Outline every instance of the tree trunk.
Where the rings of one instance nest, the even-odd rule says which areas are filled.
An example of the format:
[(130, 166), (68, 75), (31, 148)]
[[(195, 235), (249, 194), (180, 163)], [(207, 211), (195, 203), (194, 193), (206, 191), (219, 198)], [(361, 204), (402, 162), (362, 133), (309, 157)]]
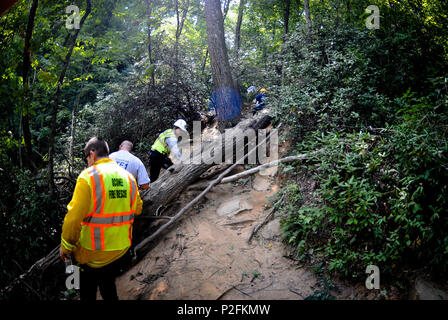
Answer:
[(245, 0), (240, 0), (240, 4), (239, 5), (237, 22), (235, 32), (235, 46), (236, 54), (238, 57), (238, 51), (240, 48), (240, 33), (242, 22), (244, 10), (245, 2)]
[(237, 21), (235, 32), (234, 56), (235, 64), (235, 87), (239, 89), (239, 83), (240, 69), (239, 60), (240, 38), (240, 34), (242, 22), (245, 3), (245, 0), (240, 0), (238, 12), (238, 16)]
[[(217, 147), (222, 148), (221, 152), (222, 156), (233, 154), (235, 156), (234, 152), (235, 146), (247, 145), (247, 136), (239, 134), (249, 129), (255, 130), (266, 128), (270, 122), (270, 116), (260, 116), (253, 119), (242, 120), (236, 127), (226, 131), (227, 139), (232, 136), (236, 139), (231, 143), (224, 143), (225, 135), (220, 136), (223, 140), (216, 140), (206, 143), (202, 143), (202, 153), (193, 151), (193, 158), (190, 164), (179, 164), (173, 166), (174, 172), (165, 171), (158, 180), (151, 184), (150, 188), (141, 195), (144, 202), (142, 215), (153, 215), (159, 207), (167, 204), (178, 197), (180, 193), (193, 183), (199, 179), (201, 175), (211, 167), (216, 165), (209, 160), (213, 158), (210, 155), (212, 149)], [(148, 229), (143, 225), (137, 225), (135, 231), (136, 236), (140, 238), (145, 232), (142, 230)]]
[(223, 11), (223, 20), (224, 22), (229, 9), (231, 0), (224, 0), (224, 5), (222, 13)]
[(189, 1), (191, 0), (187, 0), (186, 4), (183, 10), (182, 11), (182, 17), (180, 17), (179, 6), (178, 0), (176, 0), (175, 3), (176, 10), (177, 24), (175, 38), (175, 65), (177, 70), (179, 60), (178, 53), (179, 40), (183, 29), (184, 22), (185, 22), (189, 7)]
[(307, 39), (308, 43), (311, 43), (312, 41), (311, 34), (312, 30), (311, 21), (310, 11), (309, 0), (304, 0), (305, 19), (306, 21)]
[(19, 140), (18, 149), (19, 165), (20, 169), (23, 169), (22, 151), (21, 143), (22, 131), (22, 125), (23, 111), (21, 108), (20, 112), (19, 127)]
[(31, 67), (31, 60), (30, 43), (32, 36), (34, 25), (35, 17), (38, 5), (38, 0), (33, 0), (28, 20), (24, 46), (23, 59), (22, 77), (23, 81), (23, 102), (21, 114), (21, 124), (25, 145), (26, 157), (27, 163), (27, 167), (35, 170), (36, 168), (33, 159), (31, 137), (30, 125), (29, 120), (29, 107), (28, 109), (29, 101), (29, 75)]
[(283, 43), (286, 41), (288, 32), (289, 32), (289, 22), (290, 10), (291, 0), (286, 0), (284, 6), (285, 4), (284, 11), (284, 19), (283, 38)]
[[(74, 107), (72, 111), (72, 116), (70, 132), (69, 154), (70, 167), (69, 168), (69, 174), (71, 177), (71, 168), (73, 167), (74, 163), (74, 157), (75, 159), (74, 150), (74, 140), (76, 128), (75, 123), (76, 119), (75, 110), (76, 107)], [(80, 95), (79, 93), (78, 98)]]
[(175, 0), (176, 19), (177, 21), (175, 37), (175, 67), (177, 70), (178, 58), (178, 52), (179, 28), (180, 23), (179, 18), (179, 7), (178, 0)]
[(284, 76), (283, 69), (284, 71), (285, 58), (284, 56), (286, 48), (285, 49), (287, 38), (287, 37), (289, 30), (289, 20), (290, 12), (291, 0), (286, 0), (284, 3), (283, 18), (284, 22), (283, 29), (282, 43), (281, 52), (279, 63), (276, 67), (276, 72), (281, 76), (281, 80), (282, 86), (284, 83)]
[[(228, 1), (224, 3), (224, 8), (223, 21), (225, 21), (226, 16), (228, 12), (230, 3), (231, 0), (228, 0)], [(202, 74), (204, 74), (205, 70), (206, 63), (209, 55), (209, 52), (207, 48), (203, 64), (202, 65)]]
[[(149, 248), (148, 244), (158, 236), (166, 229), (171, 225), (175, 223), (181, 216), (187, 212), (200, 200), (216, 185), (220, 183), (224, 177), (228, 174), (238, 165), (243, 164), (245, 159), (246, 159), (252, 155), (256, 155), (258, 148), (262, 148), (263, 143), (266, 143), (269, 138), (269, 135), (266, 135), (262, 141), (254, 143), (255, 144), (249, 146), (250, 143), (249, 140), (247, 145), (242, 145), (249, 151), (244, 155), (243, 153), (235, 158), (235, 162), (207, 186), (208, 187), (192, 200), (177, 213), (165, 224), (161, 227), (154, 233), (150, 236), (146, 238), (136, 246), (134, 251), (136, 254), (139, 250), (143, 250)], [(234, 144), (232, 143), (228, 145), (224, 145), (223, 152), (233, 150)], [(241, 134), (238, 134), (238, 128), (234, 128), (233, 131), (234, 131), (233, 135), (237, 140), (241, 138)], [(225, 141), (232, 141), (233, 143), (233, 138), (230, 140), (225, 139)], [(218, 142), (223, 142), (221, 141), (217, 138)], [(234, 223), (243, 223), (241, 221)], [(244, 137), (242, 141), (244, 144)]]
[(238, 122), (241, 109), (241, 99), (238, 90), (235, 86), (233, 81), (225, 42), (223, 20), (220, 4), (220, 0), (205, 0), (205, 11), (207, 31), (208, 50), (210, 57), (210, 62), (212, 73), (214, 86), (216, 94), (217, 114), (220, 124), (220, 128), (223, 129), (223, 126), (233, 126)]
[(49, 188), (51, 196), (55, 198), (56, 192), (56, 187), (54, 183), (54, 173), (53, 169), (54, 151), (54, 146), (56, 131), (56, 122), (57, 114), (59, 107), (61, 96), (61, 89), (74, 47), (75, 47), (77, 37), (84, 23), (91, 11), (91, 0), (86, 0), (87, 7), (86, 12), (82, 18), (80, 22), (80, 28), (75, 30), (75, 32), (72, 38), (72, 43), (66, 56), (62, 68), (61, 73), (58, 80), (56, 92), (54, 96), (54, 100), (51, 115), (50, 133), (49, 144), (49, 161), (48, 165), (49, 177)]
[(205, 70), (206, 63), (208, 58), (209, 53), (208, 49), (207, 49), (205, 57), (203, 62), (202, 69), (202, 74), (204, 74)]
[(152, 53), (152, 30), (151, 21), (152, 7), (151, 9), (152, 4), (152, 0), (145, 0), (147, 6), (147, 10), (148, 24), (147, 22), (148, 34), (147, 38), (148, 44), (148, 55), (150, 63), (151, 73), (151, 82), (152, 86), (155, 86), (155, 70), (154, 61)]
[[(77, 98), (72, 111), (72, 120), (70, 134), (71, 137), (69, 147), (69, 154), (70, 166), (73, 167), (74, 165), (74, 143), (76, 128), (76, 122), (77, 110), (79, 106), (81, 97), (85, 84), (85, 82), (83, 81), (80, 88)], [(87, 67), (83, 70), (82, 74), (87, 73), (89, 72), (91, 65), (92, 67), (92, 62), (91, 60)], [(71, 172), (71, 168), (70, 167), (69, 172)]]

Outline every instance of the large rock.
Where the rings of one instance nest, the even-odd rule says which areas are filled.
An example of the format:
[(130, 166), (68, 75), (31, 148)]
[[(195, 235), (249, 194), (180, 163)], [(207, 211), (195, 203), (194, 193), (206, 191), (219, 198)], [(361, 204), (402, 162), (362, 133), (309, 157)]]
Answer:
[(269, 178), (265, 177), (262, 176), (257, 174), (254, 180), (253, 185), (253, 189), (257, 191), (267, 191), (269, 190), (271, 186), (271, 180), (270, 182)]
[(238, 196), (237, 198), (233, 198), (227, 201), (224, 201), (218, 208), (216, 212), (219, 216), (227, 216), (239, 210), (240, 208), (240, 199)]
[(448, 293), (443, 291), (436, 286), (438, 285), (435, 284), (420, 278), (418, 278), (415, 282), (413, 289), (411, 290), (410, 297), (411, 300), (448, 300)]
[(281, 236), (281, 232), (282, 232), (279, 219), (276, 219), (270, 222), (262, 229), (261, 234), (262, 237), (267, 240), (274, 240), (279, 237)]
[(252, 206), (246, 201), (242, 200), (240, 196), (238, 196), (222, 202), (220, 206), (217, 208), (216, 213), (220, 216), (224, 216), (231, 217), (238, 213), (243, 211), (243, 209), (247, 210), (251, 210)]

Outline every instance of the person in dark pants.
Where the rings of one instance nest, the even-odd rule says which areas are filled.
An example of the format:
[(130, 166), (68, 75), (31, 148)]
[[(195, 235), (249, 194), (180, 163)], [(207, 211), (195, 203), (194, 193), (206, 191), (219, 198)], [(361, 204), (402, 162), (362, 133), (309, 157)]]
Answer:
[(103, 300), (111, 300), (116, 301), (118, 298), (115, 282), (115, 278), (122, 272), (128, 268), (131, 264), (130, 250), (126, 254), (117, 260), (101, 268), (94, 268), (90, 267), (86, 264), (79, 266), (80, 270), (80, 300), (96, 300), (96, 298), (98, 287)]
[(156, 150), (151, 150), (150, 153), (150, 181), (153, 182), (157, 180), (159, 176), (161, 168), (168, 169), (171, 165), (172, 167), (173, 163), (170, 158)]
[(67, 206), (67, 211), (62, 228), (60, 255), (63, 261), (71, 260), (72, 255), (80, 267), (80, 288), (81, 300), (95, 300), (98, 287), (104, 300), (118, 300), (115, 284), (115, 278), (126, 260), (129, 249), (132, 244), (132, 235), (134, 216), (141, 214), (143, 203), (139, 195), (137, 182), (132, 174), (120, 166), (113, 160), (109, 158), (109, 147), (103, 139), (94, 136), (86, 145), (84, 151), (84, 159), (88, 167), (78, 176), (72, 199)]
[(256, 97), (254, 101), (257, 103), (254, 105), (252, 114), (254, 115), (258, 112), (257, 111), (261, 110), (265, 107), (266, 97), (267, 99), (266, 93), (266, 89), (264, 88), (263, 87), (260, 91), (260, 92)]
[(182, 157), (178, 147), (178, 137), (182, 135), (182, 131), (187, 133), (186, 127), (186, 123), (184, 119), (179, 119), (174, 123), (174, 127), (172, 129), (168, 129), (161, 133), (153, 144), (149, 155), (150, 161), (150, 181), (151, 183), (155, 182), (158, 178), (160, 173), (161, 168), (167, 169), (174, 164), (169, 157), (170, 153), (171, 152), (175, 154), (180, 161)]

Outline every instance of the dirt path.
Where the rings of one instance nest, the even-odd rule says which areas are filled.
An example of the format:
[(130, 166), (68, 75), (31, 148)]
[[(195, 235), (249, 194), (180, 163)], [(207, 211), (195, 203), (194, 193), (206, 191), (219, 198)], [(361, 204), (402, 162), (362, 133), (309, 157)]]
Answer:
[[(251, 300), (262, 299), (272, 300), (279, 299), (304, 299), (319, 288), (319, 278), (307, 269), (297, 267), (297, 263), (285, 257), (285, 247), (281, 240), (281, 232), (279, 218), (274, 219), (263, 227), (253, 239), (251, 244), (247, 244), (246, 240), (253, 227), (262, 221), (266, 215), (265, 204), (269, 204), (268, 197), (275, 195), (279, 188), (274, 178), (257, 174), (238, 182), (218, 185), (209, 192), (203, 202), (185, 216), (162, 237), (151, 251), (136, 265), (116, 280), (119, 298), (124, 300), (155, 299), (189, 300), (214, 299), (247, 299)], [(337, 290), (331, 293), (338, 299), (353, 299), (359, 295), (354, 289), (336, 282)], [(187, 191), (181, 200), (180, 207), (195, 195)], [(248, 221), (236, 224), (228, 224), (244, 220)]]

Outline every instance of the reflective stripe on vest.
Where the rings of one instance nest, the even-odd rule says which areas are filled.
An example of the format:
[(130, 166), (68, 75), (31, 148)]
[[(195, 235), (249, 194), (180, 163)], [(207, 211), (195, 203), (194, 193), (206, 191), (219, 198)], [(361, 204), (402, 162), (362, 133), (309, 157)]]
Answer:
[(130, 208), (133, 208), (134, 206), (135, 200), (136, 198), (137, 186), (134, 179), (134, 182), (128, 174), (128, 178), (130, 185), (130, 195), (131, 193), (130, 202)]
[(130, 214), (120, 215), (114, 215), (110, 217), (104, 217), (90, 216), (86, 217), (83, 221), (86, 225), (94, 226), (95, 225), (101, 225), (102, 227), (106, 227), (116, 225), (120, 225), (124, 223), (129, 222), (134, 218), (134, 214), (132, 213), (128, 213)]
[(173, 129), (167, 129), (159, 135), (154, 143), (151, 148), (152, 149), (157, 151), (163, 154), (168, 155), (170, 151), (165, 141), (168, 138), (172, 137), (176, 137), (175, 133), (174, 133)]
[[(130, 195), (131, 193), (130, 202), (130, 207), (131, 209), (134, 208), (137, 194), (138, 190), (138, 187), (136, 182), (135, 179), (131, 179), (131, 175), (128, 175), (128, 177), (130, 184)], [(128, 237), (131, 244), (132, 241), (132, 221), (131, 223), (129, 228)], [(134, 213), (135, 211), (132, 214), (132, 220), (133, 220)]]
[[(132, 225), (134, 218), (136, 197), (138, 192), (137, 185), (134, 178), (126, 171), (114, 163), (106, 163), (97, 165), (103, 167), (105, 171), (103, 175), (97, 166), (93, 166), (84, 172), (84, 176), (90, 183), (92, 194), (92, 203), (90, 213), (86, 215), (82, 222), (81, 241), (82, 246), (92, 250), (120, 250), (130, 246), (132, 238)], [(128, 182), (120, 187), (126, 187), (126, 189), (120, 189), (121, 193), (118, 199), (107, 200), (106, 193), (109, 198), (111, 192), (115, 192), (111, 186), (113, 178)], [(106, 201), (109, 201), (106, 211), (110, 211), (117, 205), (120, 212), (105, 212)], [(109, 179), (108, 181), (108, 189), (105, 184), (105, 179)], [(113, 168), (109, 174), (108, 170), (109, 168)]]

